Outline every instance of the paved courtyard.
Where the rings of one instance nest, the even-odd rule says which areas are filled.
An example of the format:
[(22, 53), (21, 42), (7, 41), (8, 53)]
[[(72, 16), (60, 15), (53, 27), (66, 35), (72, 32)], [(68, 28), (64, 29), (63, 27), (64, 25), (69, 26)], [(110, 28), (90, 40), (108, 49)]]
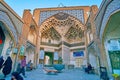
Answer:
[[(92, 74), (88, 74), (83, 71), (79, 69), (74, 69), (64, 70), (60, 73), (58, 73), (55, 75), (49, 75), (45, 73), (43, 69), (39, 67), (39, 68), (36, 69), (31, 71), (27, 71), (26, 74), (27, 78), (24, 78), (24, 80), (100, 80), (98, 75)], [(10, 80), (10, 76), (9, 74), (5, 80)], [(0, 74), (0, 78), (3, 78), (3, 76), (4, 75)]]

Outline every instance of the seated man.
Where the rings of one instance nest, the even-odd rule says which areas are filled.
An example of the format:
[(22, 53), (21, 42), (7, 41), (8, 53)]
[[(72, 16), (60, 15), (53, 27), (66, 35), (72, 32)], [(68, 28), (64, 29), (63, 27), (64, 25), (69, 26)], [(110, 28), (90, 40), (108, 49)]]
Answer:
[(92, 69), (92, 67), (90, 63), (88, 63), (87, 66), (87, 68), (85, 68), (85, 72), (89, 73)]
[(33, 64), (31, 62), (31, 60), (30, 60), (27, 65), (27, 67), (26, 65), (27, 70), (32, 70), (33, 68)]

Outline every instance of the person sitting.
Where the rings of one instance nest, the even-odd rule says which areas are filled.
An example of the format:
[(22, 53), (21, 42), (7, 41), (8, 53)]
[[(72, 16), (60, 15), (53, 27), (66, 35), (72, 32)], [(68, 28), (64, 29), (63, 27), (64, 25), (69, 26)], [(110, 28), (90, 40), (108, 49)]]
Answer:
[(87, 68), (85, 68), (85, 72), (89, 73), (92, 69), (92, 67), (90, 63), (87, 63)]
[(31, 60), (30, 60), (27, 65), (26, 68), (27, 66), (27, 70), (32, 70), (33, 68), (33, 64), (32, 66)]
[(12, 75), (11, 80), (23, 80), (23, 77), (17, 72), (13, 72)]

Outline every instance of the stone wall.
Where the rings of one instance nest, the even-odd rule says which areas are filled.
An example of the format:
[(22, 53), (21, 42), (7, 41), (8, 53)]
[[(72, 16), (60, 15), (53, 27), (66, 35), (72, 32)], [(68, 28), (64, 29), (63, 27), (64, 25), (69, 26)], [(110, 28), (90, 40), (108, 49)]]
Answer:
[(64, 45), (62, 47), (62, 52), (63, 64), (69, 64), (70, 62), (70, 51), (69, 47), (68, 47)]

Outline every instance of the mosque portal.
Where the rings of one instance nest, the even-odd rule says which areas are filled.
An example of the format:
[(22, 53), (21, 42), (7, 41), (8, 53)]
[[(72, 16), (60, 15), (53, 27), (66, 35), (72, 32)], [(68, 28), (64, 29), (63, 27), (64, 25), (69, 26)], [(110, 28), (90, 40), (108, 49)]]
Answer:
[[(85, 24), (89, 15), (87, 13), (91, 9), (88, 7), (63, 7), (61, 8), (48, 8), (36, 9), (34, 12), (34, 17), (40, 28), (39, 30), (40, 32), (40, 59), (40, 63), (45, 63), (43, 64), (49, 65), (58, 63), (58, 58), (61, 57), (63, 62), (62, 63), (67, 65), (71, 64), (76, 66), (74, 67), (82, 67), (80, 66), (86, 64), (86, 58), (85, 41)], [(39, 12), (39, 16), (38, 14)], [(38, 18), (40, 19), (37, 19)]]

